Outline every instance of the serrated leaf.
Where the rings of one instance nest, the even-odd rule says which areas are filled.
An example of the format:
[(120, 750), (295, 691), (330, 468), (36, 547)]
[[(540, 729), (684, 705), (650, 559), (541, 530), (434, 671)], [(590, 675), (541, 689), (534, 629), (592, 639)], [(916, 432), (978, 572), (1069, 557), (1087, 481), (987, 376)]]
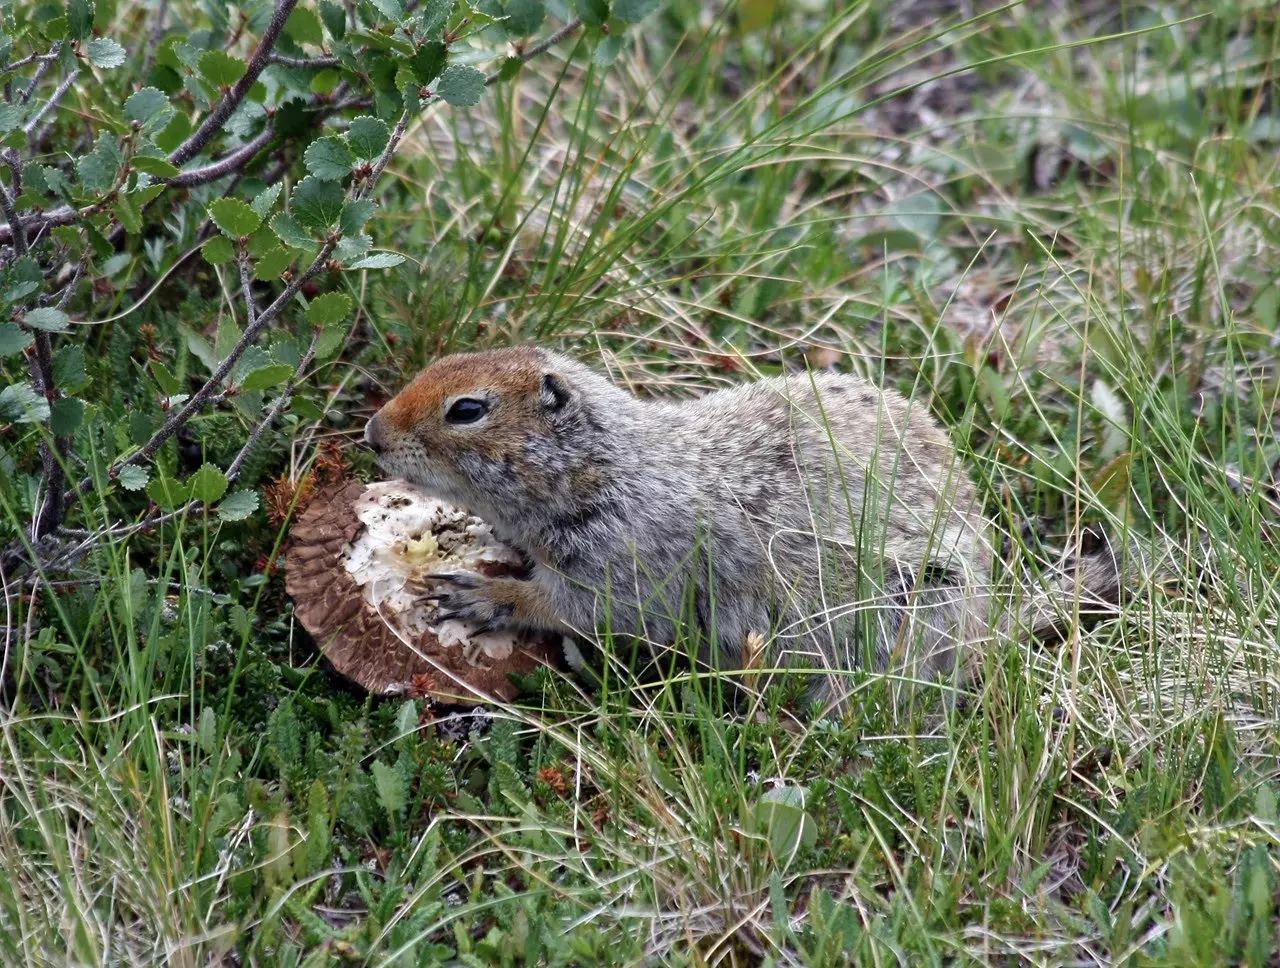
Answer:
[(425, 85), (430, 83), (440, 76), (447, 63), (447, 48), (443, 42), (434, 41), (423, 44), (415, 53), (410, 63), (413, 74), (418, 83)]
[(130, 491), (139, 491), (147, 485), (149, 478), (149, 473), (146, 468), (135, 465), (126, 465), (120, 469), (117, 475), (117, 479), (121, 486)]
[(355, 163), (355, 157), (346, 143), (337, 136), (326, 136), (315, 140), (309, 145), (304, 154), (304, 161), (308, 172), (318, 178), (338, 181), (345, 177), (351, 170)]
[(98, 38), (88, 41), (82, 48), (85, 52), (91, 64), (99, 68), (108, 69), (120, 66), (126, 60), (126, 51), (120, 44), (113, 40), (106, 38)]
[(312, 327), (320, 328), (332, 325), (344, 321), (350, 313), (352, 304), (351, 298), (344, 293), (331, 292), (316, 297), (307, 308), (305, 316), (306, 320)]
[(257, 493), (251, 490), (244, 490), (234, 492), (224, 498), (219, 504), (217, 510), (219, 517), (226, 521), (238, 521), (246, 519), (256, 511), (259, 503)]
[(178, 380), (160, 360), (152, 360), (149, 365), (153, 377), (162, 393), (167, 397), (177, 394), (181, 389), (181, 385)]
[(201, 247), (201, 253), (206, 262), (211, 265), (221, 265), (229, 263), (236, 259), (236, 252), (233, 244), (226, 236), (219, 235), (211, 238)]
[(656, 10), (659, 4), (657, 0), (614, 0), (613, 13), (618, 19), (628, 23), (638, 23)]
[(186, 483), (192, 498), (202, 502), (207, 505), (217, 501), (224, 495), (228, 487), (227, 479), (221, 470), (212, 464), (205, 463), (196, 471), (189, 476)]
[(94, 16), (94, 7), (91, 0), (68, 0), (66, 19), (67, 23), (67, 38), (76, 41), (83, 40), (91, 35)]
[(29, 384), (24, 382), (9, 385), (0, 391), (0, 422), (19, 423), (43, 421), (48, 419), (50, 412), (49, 402)]
[(0, 134), (4, 134), (21, 127), (25, 117), (23, 110), (17, 106), (9, 104), (0, 104)]
[(257, 259), (254, 264), (254, 278), (264, 281), (278, 279), (286, 268), (291, 264), (295, 257), (295, 251), (281, 246), (276, 246)]
[(374, 760), (371, 769), (379, 802), (389, 817), (398, 817), (406, 805), (406, 786), (400, 773), (380, 760)]
[(220, 87), (235, 84), (245, 74), (247, 67), (245, 62), (220, 50), (208, 50), (200, 55), (198, 66), (200, 74), (209, 82)]
[(150, 482), (146, 487), (147, 496), (152, 502), (163, 509), (171, 509), (180, 507), (189, 501), (189, 489), (185, 484), (168, 477), (162, 476)]
[(155, 87), (145, 87), (131, 95), (124, 103), (124, 115), (127, 120), (139, 123), (147, 131), (163, 128), (173, 116), (174, 110), (166, 95)]
[(240, 388), (245, 391), (260, 390), (279, 385), (287, 381), (294, 373), (294, 367), (287, 364), (275, 363), (259, 367), (247, 373), (240, 384)]
[(191, 121), (185, 113), (177, 113), (169, 122), (155, 137), (156, 144), (162, 151), (171, 152), (179, 146), (190, 134), (192, 130)]
[(22, 330), (16, 323), (0, 323), (0, 356), (10, 356), (22, 352), (34, 342), (34, 336)]
[(618, 32), (604, 37), (597, 45), (592, 56), (592, 62), (601, 67), (607, 67), (613, 63), (626, 47), (627, 38)]
[(331, 860), (331, 835), (329, 825), (330, 802), (327, 789), (321, 780), (315, 779), (310, 787), (307, 806), (307, 836), (306, 849), (309, 866), (312, 872), (322, 870)]
[(485, 90), (485, 75), (474, 68), (458, 65), (450, 65), (440, 77), (435, 93), (452, 106), (470, 106), (479, 102)]
[(319, 0), (320, 15), (326, 27), (333, 38), (340, 41), (345, 35), (347, 23), (346, 11), (342, 5), (332, 0)]
[(208, 207), (209, 216), (223, 233), (232, 238), (246, 237), (255, 232), (261, 223), (261, 216), (248, 205), (238, 199), (230, 198), (223, 198), (213, 201)]
[[(320, 360), (327, 359), (344, 345), (347, 332), (347, 326), (339, 324), (335, 324), (324, 328), (316, 345), (316, 358)], [(323, 412), (318, 410), (314, 415), (312, 419), (323, 419)], [(295, 408), (300, 413), (304, 412), (296, 405), (300, 402), (296, 397), (294, 401)]]
[(339, 225), (340, 231), (345, 235), (355, 235), (361, 232), (365, 224), (371, 216), (375, 208), (374, 203), (366, 199), (345, 203)]
[(307, 7), (299, 6), (293, 10), (285, 24), (285, 33), (296, 42), (319, 46), (323, 45), (323, 31), (319, 17), (316, 12)]
[(179, 169), (166, 159), (149, 156), (141, 156), (135, 155), (131, 160), (132, 167), (141, 172), (160, 178), (171, 178), (179, 173)]
[(509, 35), (517, 37), (529, 36), (540, 28), (545, 18), (546, 10), (544, 0), (507, 0), (505, 7), (506, 19), (503, 25)]
[(91, 192), (106, 192), (112, 185), (123, 160), (117, 140), (113, 135), (103, 132), (99, 137), (93, 150), (81, 156), (76, 163), (77, 174), (83, 187)]
[(86, 406), (82, 400), (75, 398), (63, 398), (52, 402), (49, 423), (51, 432), (56, 436), (62, 437), (71, 435), (78, 429), (83, 421)]
[(371, 5), (385, 16), (389, 20), (397, 24), (404, 20), (404, 10), (400, 0), (370, 0)]
[(335, 247), (333, 254), (341, 263), (346, 264), (357, 260), (365, 255), (372, 247), (372, 240), (370, 236), (364, 234), (344, 236)]
[(305, 227), (316, 229), (329, 229), (341, 218), (344, 202), (344, 193), (341, 186), (336, 182), (325, 180), (309, 175), (296, 185), (291, 197), (291, 213)]
[(347, 266), (348, 269), (355, 270), (387, 269), (397, 266), (405, 261), (405, 257), (399, 253), (377, 252), (366, 256)]
[(432, 37), (442, 31), (452, 13), (454, 6), (454, 0), (428, 0), (420, 9), (418, 15), (424, 36)]
[(250, 203), (250, 207), (261, 217), (265, 219), (279, 197), (283, 186), (277, 182), (256, 195)]
[(119, 223), (128, 233), (136, 235), (141, 232), (142, 226), (140, 214), (128, 195), (120, 194), (112, 210)]
[(271, 228), (282, 243), (293, 248), (304, 249), (312, 245), (314, 240), (289, 213), (280, 213), (271, 221)]
[(26, 311), (22, 321), (30, 328), (51, 332), (66, 332), (69, 327), (69, 318), (65, 312), (53, 307), (42, 307)]
[(85, 386), (88, 382), (85, 353), (81, 345), (69, 345), (61, 348), (54, 356), (52, 363), (52, 371), (54, 383), (65, 392), (74, 392)]
[(583, 22), (589, 26), (598, 27), (604, 24), (609, 19), (609, 0), (574, 0), (574, 4)]
[(347, 138), (351, 149), (357, 158), (367, 160), (377, 158), (389, 143), (390, 131), (387, 124), (377, 117), (365, 115), (354, 118), (348, 127)]

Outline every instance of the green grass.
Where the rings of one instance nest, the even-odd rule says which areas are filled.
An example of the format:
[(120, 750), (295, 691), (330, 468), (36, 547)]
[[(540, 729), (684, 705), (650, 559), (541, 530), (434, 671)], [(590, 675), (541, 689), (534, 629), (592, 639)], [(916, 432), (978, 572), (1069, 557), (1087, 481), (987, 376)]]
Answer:
[[(6, 667), (13, 683), (0, 731), (0, 961), (6, 964), (499, 965), (540, 964), (1267, 964), (1277, 943), (1280, 572), (1276, 353), (1280, 304), (1280, 101), (1274, 75), (1280, 20), (1266, 3), (1014, 4), (966, 21), (946, 4), (784, 4), (763, 29), (745, 32), (736, 13), (673, 0), (608, 70), (563, 45), (468, 113), (426, 112), (387, 171), (375, 237), (411, 258), (401, 275), (350, 286), (360, 317), (355, 337), (302, 390), (323, 417), (293, 416), (252, 455), (245, 482), (300, 477), (327, 441), (353, 442), (372, 409), (440, 351), (538, 338), (570, 348), (643, 393), (682, 395), (810, 361), (864, 374), (913, 395), (951, 427), (1016, 568), (1053, 552), (1088, 525), (1129, 536), (1165, 568), (1118, 612), (1050, 646), (1003, 640), (978, 657), (968, 699), (949, 712), (900, 710), (893, 683), (862, 675), (858, 701), (841, 721), (797, 723), (795, 689), (771, 688), (746, 712), (725, 708), (711, 682), (674, 673), (636, 682), (622, 640), (595, 657), (598, 683), (540, 673), (515, 705), (439, 728), (422, 702), (366, 700), (325, 672), (266, 559), (288, 531), (261, 512), (242, 525), (195, 513), (143, 534), (116, 534), (30, 596), (11, 595)], [(135, 379), (129, 361), (147, 326), (175, 374), (195, 367), (180, 326), (213, 333), (218, 316), (237, 311), (235, 285), (204, 266), (191, 286), (162, 295), (88, 343), (96, 383)], [(195, 444), (225, 467), (244, 417), (229, 410), (195, 421)], [(116, 506), (93, 498), (73, 524), (90, 530), (120, 519)], [(13, 483), (0, 492), (10, 527), (30, 499)], [(803, 791), (779, 804), (775, 784)]]

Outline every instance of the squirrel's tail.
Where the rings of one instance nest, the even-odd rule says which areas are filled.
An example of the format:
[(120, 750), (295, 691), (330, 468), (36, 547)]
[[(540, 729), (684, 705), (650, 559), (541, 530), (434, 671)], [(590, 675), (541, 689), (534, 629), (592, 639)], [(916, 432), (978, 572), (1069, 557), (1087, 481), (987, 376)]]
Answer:
[(1070, 556), (1039, 581), (1027, 583), (1020, 599), (1005, 615), (1006, 631), (1027, 632), (1040, 640), (1063, 639), (1076, 619), (1114, 613), (1121, 605), (1131, 581), (1142, 573), (1145, 556), (1134, 550), (1123, 561), (1108, 542), (1102, 550)]

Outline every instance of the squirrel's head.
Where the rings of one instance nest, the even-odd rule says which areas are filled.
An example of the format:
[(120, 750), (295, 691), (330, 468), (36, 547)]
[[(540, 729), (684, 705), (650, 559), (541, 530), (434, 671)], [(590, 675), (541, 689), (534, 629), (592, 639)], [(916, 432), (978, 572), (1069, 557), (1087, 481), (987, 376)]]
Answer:
[(604, 434), (594, 412), (601, 393), (627, 395), (579, 363), (535, 346), (445, 356), (433, 363), (366, 423), (365, 440), (386, 472), (413, 482), (441, 499), (465, 506), (494, 523), (509, 523), (529, 515), (552, 516), (576, 506), (600, 481), (598, 441)]

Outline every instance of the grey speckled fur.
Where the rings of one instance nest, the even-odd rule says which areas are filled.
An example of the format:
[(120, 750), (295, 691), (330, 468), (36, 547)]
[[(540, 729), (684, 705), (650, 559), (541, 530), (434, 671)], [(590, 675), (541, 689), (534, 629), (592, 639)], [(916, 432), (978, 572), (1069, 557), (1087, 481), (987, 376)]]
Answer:
[[(951, 443), (924, 407), (848, 374), (806, 374), (763, 380), (682, 402), (642, 401), (577, 361), (543, 349), (521, 348), (447, 357), (431, 366), (372, 422), (367, 436), (379, 446), (383, 467), (479, 514), (533, 559), (532, 588), (541, 607), (484, 611), (484, 590), (456, 589), (466, 617), (593, 630), (602, 624), (665, 646), (689, 618), (701, 633), (705, 657), (733, 669), (749, 636), (764, 636), (781, 662), (802, 655), (812, 666), (839, 671), (871, 665), (921, 677), (950, 676), (962, 651), (979, 647), (991, 634), (989, 526)], [(467, 396), (486, 400), (491, 410), (476, 426), (452, 427), (442, 417), (451, 402)], [(838, 708), (845, 693), (841, 676), (822, 676), (814, 694)], [(1080, 576), (1099, 593), (1115, 576), (1096, 568)], [(1049, 622), (1045, 601), (1029, 603), (1037, 625)]]

